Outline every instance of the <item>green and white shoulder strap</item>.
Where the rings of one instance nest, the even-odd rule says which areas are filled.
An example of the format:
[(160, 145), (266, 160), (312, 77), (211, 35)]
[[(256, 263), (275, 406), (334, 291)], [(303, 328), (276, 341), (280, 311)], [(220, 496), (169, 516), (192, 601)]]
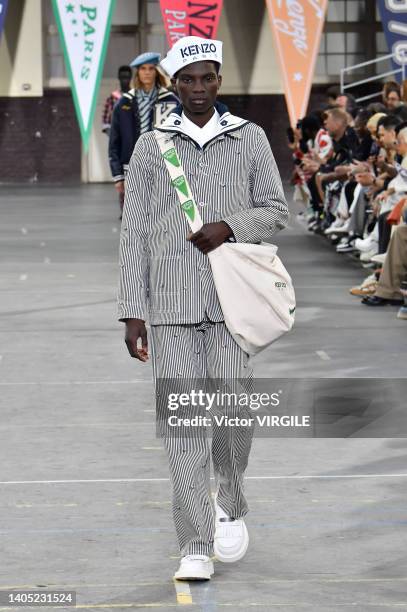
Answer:
[(170, 176), (171, 182), (175, 189), (182, 209), (186, 216), (189, 225), (192, 231), (196, 232), (202, 227), (203, 223), (189, 184), (183, 169), (172, 137), (167, 133), (154, 130), (154, 134), (158, 144), (165, 164)]

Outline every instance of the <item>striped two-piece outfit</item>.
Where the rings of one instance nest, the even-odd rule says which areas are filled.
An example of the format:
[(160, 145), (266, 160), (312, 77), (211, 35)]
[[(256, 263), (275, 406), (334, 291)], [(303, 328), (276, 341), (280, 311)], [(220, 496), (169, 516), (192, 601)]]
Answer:
[[(120, 242), (119, 319), (138, 318), (150, 322), (149, 336), (152, 347), (154, 379), (196, 378), (225, 379), (229, 381), (240, 379), (250, 384), (252, 371), (248, 363), (248, 355), (238, 347), (225, 326), (212, 275), (208, 258), (186, 239), (189, 229), (157, 144), (154, 134), (150, 132), (140, 137), (130, 161)], [(231, 115), (223, 105), (217, 104), (219, 123), (215, 136), (201, 148), (186, 132), (180, 106), (159, 129), (172, 132), (174, 142), (204, 223), (224, 221), (229, 225), (237, 242), (258, 242), (271, 237), (273, 233), (287, 224), (288, 212), (279, 174), (265, 133), (259, 126)], [(173, 490), (173, 512), (181, 555), (197, 553), (212, 555), (214, 530), (209, 487), (209, 449), (205, 437), (164, 435), (164, 443), (168, 453)], [(213, 432), (212, 457), (219, 489), (218, 502), (229, 515), (237, 518), (245, 515), (248, 509), (243, 490), (243, 474), (247, 464), (253, 433), (252, 429), (215, 428)]]

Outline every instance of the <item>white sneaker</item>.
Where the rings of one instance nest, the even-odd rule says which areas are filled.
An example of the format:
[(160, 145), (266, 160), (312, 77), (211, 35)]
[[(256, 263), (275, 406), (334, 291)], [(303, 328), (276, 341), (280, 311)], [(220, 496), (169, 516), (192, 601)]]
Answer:
[(345, 224), (345, 220), (339, 217), (337, 217), (333, 222), (324, 232), (325, 235), (329, 235), (332, 234), (337, 233), (336, 229), (343, 227)]
[(382, 254), (377, 254), (372, 257), (371, 256), (371, 261), (382, 264), (385, 262), (386, 254), (387, 253), (380, 253)]
[(335, 234), (347, 234), (349, 233), (350, 221), (351, 219), (349, 218), (345, 220), (343, 224), (335, 228)]
[(371, 250), (361, 252), (360, 258), (359, 258), (361, 262), (370, 262), (373, 256), (377, 255), (378, 251), (378, 246), (370, 249)]
[(179, 580), (210, 580), (211, 576), (214, 572), (213, 562), (207, 555), (192, 554), (182, 557), (179, 568), (174, 575), (174, 579)]
[(377, 278), (375, 273), (373, 273), (371, 274), (365, 278), (365, 279), (361, 284), (360, 286), (363, 287), (369, 285), (373, 282), (377, 282)]
[(249, 542), (249, 535), (243, 519), (233, 519), (229, 517), (217, 503), (217, 494), (215, 494), (215, 525), (214, 548), (214, 553), (218, 560), (226, 563), (230, 563), (238, 561), (244, 556), (247, 550)]
[(367, 238), (363, 239), (360, 238), (356, 239), (354, 244), (357, 250), (361, 251), (362, 252), (367, 252), (373, 250), (374, 248), (378, 248), (378, 241), (371, 235), (370, 234)]

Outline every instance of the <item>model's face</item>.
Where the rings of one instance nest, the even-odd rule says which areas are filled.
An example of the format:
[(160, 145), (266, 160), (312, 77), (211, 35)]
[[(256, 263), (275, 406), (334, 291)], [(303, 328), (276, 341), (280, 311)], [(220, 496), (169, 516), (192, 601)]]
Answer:
[(143, 87), (150, 88), (154, 85), (156, 78), (156, 69), (155, 65), (151, 64), (142, 64), (138, 69), (138, 77), (140, 82)]
[(221, 83), (221, 76), (218, 76), (213, 62), (199, 62), (189, 65), (179, 71), (176, 78), (172, 82), (185, 109), (192, 114), (205, 114), (214, 106)]
[(384, 126), (380, 125), (377, 131), (378, 141), (380, 142), (381, 146), (387, 149), (394, 149), (396, 144), (396, 135), (395, 130), (391, 129), (389, 130), (384, 128)]

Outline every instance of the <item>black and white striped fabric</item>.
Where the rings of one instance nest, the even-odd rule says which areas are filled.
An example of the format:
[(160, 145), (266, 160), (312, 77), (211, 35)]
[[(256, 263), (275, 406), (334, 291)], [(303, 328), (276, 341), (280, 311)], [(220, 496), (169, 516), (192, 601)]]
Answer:
[[(182, 431), (171, 432), (172, 426), (165, 426), (164, 418), (178, 413), (167, 410), (161, 416), (160, 428), (168, 457), (173, 491), (173, 516), (181, 555), (204, 554), (209, 556), (213, 555), (214, 522), (210, 496), (210, 460), (211, 454), (216, 481), (219, 488), (218, 501), (228, 515), (237, 518), (243, 517), (248, 511), (248, 505), (244, 495), (243, 475), (247, 465), (253, 437), (254, 425), (246, 427), (230, 427), (217, 426), (213, 416), (218, 410), (205, 413), (211, 415), (213, 423), (212, 436), (212, 447), (210, 451), (205, 428), (198, 435), (194, 429), (185, 427)], [(228, 384), (228, 392), (249, 393), (253, 390), (253, 371), (248, 362), (248, 355), (237, 345), (223, 322), (213, 323), (206, 319), (195, 325), (155, 325), (150, 328), (150, 341), (155, 385), (162, 391), (167, 385), (172, 393), (175, 389), (174, 378), (179, 380), (177, 387), (186, 392), (191, 392), (190, 381), (194, 379), (212, 379)], [(224, 413), (230, 418), (236, 417), (247, 418), (254, 417), (249, 407), (226, 406)]]
[[(203, 254), (186, 239), (189, 228), (163, 160), (153, 132), (149, 132), (140, 137), (132, 155), (126, 180), (125, 199), (120, 240), (120, 273), (118, 297), (118, 319), (139, 318), (154, 324), (174, 324), (199, 323), (208, 315), (212, 321), (222, 321), (223, 317), (207, 256)], [(254, 243), (270, 239), (274, 233), (287, 225), (288, 210), (278, 170), (265, 133), (259, 126), (232, 116), (218, 104), (220, 128), (218, 135), (202, 148), (182, 132), (181, 107), (177, 113), (172, 113), (160, 129), (171, 132), (184, 169), (204, 223), (223, 220), (231, 227), (236, 241)]]
[(158, 90), (154, 87), (150, 92), (146, 92), (141, 89), (137, 89), (136, 94), (137, 101), (139, 114), (140, 128), (140, 134), (143, 134), (147, 132), (151, 129), (151, 113), (153, 106), (157, 100)]

